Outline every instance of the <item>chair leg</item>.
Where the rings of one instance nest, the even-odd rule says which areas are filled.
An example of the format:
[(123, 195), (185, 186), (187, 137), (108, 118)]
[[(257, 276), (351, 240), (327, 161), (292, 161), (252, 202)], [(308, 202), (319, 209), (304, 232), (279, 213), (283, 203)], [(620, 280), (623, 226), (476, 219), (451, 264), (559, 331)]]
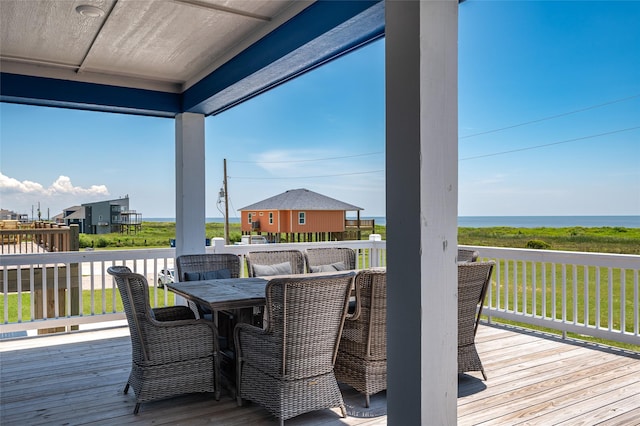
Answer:
[(368, 408), (369, 408), (370, 404), (370, 398), (369, 394), (365, 394), (365, 407)]
[(127, 385), (126, 383), (123, 393), (126, 394), (128, 393), (129, 387), (130, 385), (127, 381)]
[(482, 374), (485, 382), (487, 379), (487, 377), (483, 368), (482, 367), (481, 371)]
[(135, 406), (133, 414), (136, 415), (138, 414), (141, 403), (136, 403), (136, 406)]
[(346, 408), (344, 404), (342, 404), (341, 403), (340, 408), (342, 414), (342, 418), (346, 418), (347, 416)]

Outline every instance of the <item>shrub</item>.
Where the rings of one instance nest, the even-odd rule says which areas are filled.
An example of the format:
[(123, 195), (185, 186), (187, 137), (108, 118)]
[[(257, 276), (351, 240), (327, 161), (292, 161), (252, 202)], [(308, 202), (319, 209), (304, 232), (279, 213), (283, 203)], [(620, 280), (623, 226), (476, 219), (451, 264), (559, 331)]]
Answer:
[(102, 238), (98, 238), (96, 242), (96, 246), (100, 248), (104, 248), (108, 246), (108, 241), (104, 238), (100, 237)]
[(551, 245), (541, 240), (528, 240), (526, 244), (526, 248), (535, 249), (550, 249)]
[(91, 247), (92, 245), (92, 240), (89, 238), (84, 234), (80, 234), (79, 237), (79, 246), (80, 248), (84, 248)]

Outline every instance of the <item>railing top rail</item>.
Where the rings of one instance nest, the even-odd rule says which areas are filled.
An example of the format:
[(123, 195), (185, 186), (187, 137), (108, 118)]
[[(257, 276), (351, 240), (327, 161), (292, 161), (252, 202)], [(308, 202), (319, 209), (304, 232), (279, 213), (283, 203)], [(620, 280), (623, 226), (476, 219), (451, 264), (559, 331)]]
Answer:
[(551, 263), (578, 264), (576, 265), (587, 264), (591, 266), (609, 267), (629, 269), (640, 269), (640, 255), (624, 254), (598, 253), (566, 251), (530, 249), (472, 246), (459, 246), (480, 251), (480, 257), (497, 258), (507, 258), (513, 260), (533, 261)]
[[(7, 254), (0, 257), (0, 267), (7, 266), (42, 264), (87, 262), (94, 261), (118, 261), (124, 259), (138, 260), (156, 257), (176, 257), (176, 248), (151, 248), (149, 249), (114, 250), (83, 251), (79, 252), (60, 252)], [(371, 241), (367, 240), (355, 241), (340, 241), (316, 243), (289, 243), (267, 244), (233, 245), (224, 245), (224, 239), (214, 238), (212, 246), (206, 248), (206, 252), (217, 253), (230, 253), (238, 255), (244, 255), (251, 251), (263, 251), (296, 249), (301, 251), (308, 247), (347, 247), (355, 249), (378, 248), (386, 247), (386, 241)]]

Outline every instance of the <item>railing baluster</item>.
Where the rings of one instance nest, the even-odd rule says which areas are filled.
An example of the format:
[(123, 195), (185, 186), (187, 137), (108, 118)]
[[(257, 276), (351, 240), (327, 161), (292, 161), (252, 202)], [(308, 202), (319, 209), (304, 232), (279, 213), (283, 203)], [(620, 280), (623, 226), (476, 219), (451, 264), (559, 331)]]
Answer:
[(552, 263), (552, 318), (554, 321), (558, 319), (557, 316), (557, 298), (556, 294), (557, 290), (556, 267), (555, 263)]
[(639, 313), (640, 309), (639, 292), (639, 274), (638, 270), (634, 270), (634, 297), (632, 305), (634, 308), (633, 313), (634, 311), (634, 329), (633, 331), (635, 335), (640, 334), (640, 322)]
[(527, 286), (528, 282), (527, 277), (527, 262), (523, 260), (522, 265), (522, 301), (522, 313), (526, 316), (528, 312), (528, 308), (527, 304), (528, 300), (527, 295)]
[(577, 290), (578, 286), (577, 265), (573, 264), (572, 267), (573, 276), (572, 285), (572, 289), (573, 311), (573, 323), (576, 324), (578, 323), (578, 292)]
[(90, 314), (93, 315), (95, 314), (95, 293), (94, 272), (94, 262), (92, 261), (89, 263), (90, 267)]
[(562, 264), (561, 268), (562, 288), (562, 298), (561, 296), (562, 304), (562, 321), (563, 323), (567, 322), (567, 308), (566, 279), (566, 264)]
[(47, 320), (48, 316), (48, 308), (47, 310), (48, 304), (47, 279), (47, 270), (46, 265), (43, 265), (41, 270), (42, 270), (41, 290), (42, 292), (42, 312), (43, 310), (42, 318)]
[(536, 316), (538, 311), (537, 308), (537, 267), (536, 262), (532, 262), (532, 301), (531, 300), (532, 306), (532, 316), (534, 317)]
[(626, 298), (626, 273), (625, 269), (621, 269), (620, 272), (620, 330), (622, 331), (626, 330)]
[(505, 311), (509, 311), (509, 261), (505, 261), (504, 280), (505, 280), (504, 285), (504, 307)]
[(59, 278), (59, 273), (58, 264), (53, 265), (54, 280), (53, 284), (54, 290), (53, 288), (54, 310), (54, 318), (58, 318), (60, 317), (59, 306), (59, 290), (58, 286)]
[(518, 274), (518, 261), (514, 261), (513, 264), (513, 312), (519, 312), (518, 301), (518, 289), (519, 285)]
[(9, 304), (8, 291), (8, 276), (9, 276), (7, 267), (3, 267), (3, 290), (5, 297), (3, 298), (4, 300), (4, 322), (8, 324), (9, 318), (9, 307), (8, 302)]
[(546, 271), (546, 262), (542, 262), (541, 267), (542, 265), (542, 273), (541, 271), (542, 277), (542, 317), (545, 318), (547, 317), (547, 306), (546, 308), (547, 300), (546, 294), (547, 292)]
[[(18, 302), (17, 300), (18, 318), (18, 322), (22, 322), (22, 269), (19, 265), (16, 270), (16, 276), (17, 294)], [(8, 310), (5, 304), (5, 315)], [(8, 285), (7, 281), (5, 276), (5, 285)], [(5, 300), (8, 300), (8, 297), (5, 297)]]
[(596, 267), (596, 325), (595, 325), (598, 330), (601, 326), (601, 307), (600, 298), (601, 294), (600, 290), (601, 278), (601, 271), (599, 267)]
[(610, 332), (613, 328), (613, 270), (609, 266), (608, 271), (608, 304), (609, 302), (608, 311), (608, 329)]
[(106, 313), (106, 273), (105, 262), (101, 260), (100, 264), (101, 272), (101, 291), (102, 289), (101, 297), (101, 301), (102, 305), (101, 309), (101, 313)]
[(584, 292), (583, 301), (584, 306), (583, 311), (583, 323), (588, 326), (590, 322), (589, 313), (589, 306), (590, 308), (589, 299), (589, 270), (588, 266), (584, 265), (583, 268), (584, 277), (583, 294)]
[(30, 291), (30, 317), (32, 320), (36, 318), (35, 311), (35, 296), (34, 298), (35, 290), (35, 271), (33, 265), (31, 265), (29, 273)]

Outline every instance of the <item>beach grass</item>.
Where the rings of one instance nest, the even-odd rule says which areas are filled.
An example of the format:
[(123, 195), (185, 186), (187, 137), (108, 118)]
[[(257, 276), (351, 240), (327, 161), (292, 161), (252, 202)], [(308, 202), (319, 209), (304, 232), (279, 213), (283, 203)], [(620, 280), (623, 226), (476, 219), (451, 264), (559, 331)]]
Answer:
[(468, 228), (460, 227), (458, 231), (458, 243), (464, 245), (472, 245), (494, 247), (525, 248), (542, 248), (554, 250), (625, 254), (640, 254), (640, 228), (606, 227), (579, 227), (549, 228), (545, 227), (533, 228), (494, 227), (482, 228)]
[[(553, 228), (541, 227), (533, 228), (493, 227), (474, 228), (460, 227), (458, 231), (458, 243), (462, 245), (520, 248), (543, 248), (555, 250), (627, 254), (640, 254), (640, 228), (606, 227), (575, 227)], [(116, 233), (95, 235), (91, 234), (80, 234), (80, 248), (92, 247), (96, 249), (126, 249), (170, 247), (169, 240), (175, 237), (175, 222), (143, 222), (141, 231), (136, 234), (124, 234)], [(224, 224), (216, 222), (205, 223), (205, 233), (207, 238), (224, 237)], [(241, 230), (239, 223), (230, 223), (230, 239), (232, 243), (240, 240)], [(385, 241), (387, 226), (376, 225), (375, 233), (380, 234)], [(370, 231), (363, 231), (361, 238), (365, 240), (369, 238)]]

